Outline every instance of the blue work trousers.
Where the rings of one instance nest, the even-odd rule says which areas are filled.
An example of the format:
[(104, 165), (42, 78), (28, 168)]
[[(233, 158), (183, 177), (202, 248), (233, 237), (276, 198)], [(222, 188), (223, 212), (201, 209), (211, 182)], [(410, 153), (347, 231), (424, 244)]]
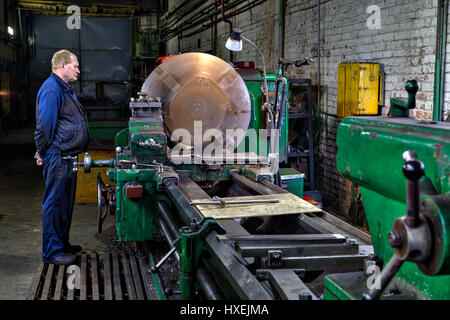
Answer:
[(58, 257), (64, 254), (64, 250), (69, 244), (69, 234), (75, 197), (77, 176), (73, 169), (73, 162), (69, 159), (62, 159), (62, 155), (47, 155), (44, 160), (44, 166), (43, 173), (46, 186), (43, 200), (42, 211), (42, 230), (43, 238), (42, 257), (44, 261), (48, 261)]

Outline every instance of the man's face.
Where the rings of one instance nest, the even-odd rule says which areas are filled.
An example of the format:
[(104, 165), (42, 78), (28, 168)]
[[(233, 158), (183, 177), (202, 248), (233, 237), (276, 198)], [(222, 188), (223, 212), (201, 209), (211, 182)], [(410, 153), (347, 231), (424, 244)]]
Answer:
[(78, 61), (76, 56), (72, 56), (71, 61), (71, 63), (66, 64), (62, 64), (62, 71), (63, 79), (67, 82), (71, 82), (76, 81), (79, 73), (80, 74)]

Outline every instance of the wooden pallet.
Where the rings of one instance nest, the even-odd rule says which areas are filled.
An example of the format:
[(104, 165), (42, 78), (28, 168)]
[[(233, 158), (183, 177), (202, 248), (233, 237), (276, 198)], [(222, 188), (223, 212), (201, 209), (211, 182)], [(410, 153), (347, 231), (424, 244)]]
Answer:
[(87, 253), (83, 252), (78, 255), (75, 265), (79, 267), (79, 284), (75, 280), (76, 274), (72, 275), (74, 267), (68, 266), (41, 263), (34, 281), (29, 299), (34, 300), (153, 300), (158, 298), (151, 273), (144, 257), (133, 249), (129, 249), (118, 252), (105, 252), (101, 254), (94, 252)]

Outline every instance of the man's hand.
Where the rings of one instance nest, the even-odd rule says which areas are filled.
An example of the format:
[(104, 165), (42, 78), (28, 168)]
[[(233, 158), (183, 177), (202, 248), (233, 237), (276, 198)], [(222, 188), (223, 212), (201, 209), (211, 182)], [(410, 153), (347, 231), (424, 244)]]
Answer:
[(36, 151), (34, 158), (36, 159), (36, 163), (39, 167), (40, 166), (44, 163), (43, 159), (39, 157), (38, 153)]

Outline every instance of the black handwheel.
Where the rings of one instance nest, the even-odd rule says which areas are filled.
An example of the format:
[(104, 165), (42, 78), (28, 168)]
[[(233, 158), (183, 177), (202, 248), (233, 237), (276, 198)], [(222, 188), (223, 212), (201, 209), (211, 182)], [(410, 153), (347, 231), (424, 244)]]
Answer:
[(105, 185), (101, 179), (101, 175), (102, 174), (98, 173), (97, 180), (97, 194), (98, 198), (97, 198), (98, 220), (98, 233), (102, 233), (102, 226), (107, 214), (109, 204), (108, 197), (108, 190), (107, 190)]
[(110, 215), (115, 215), (116, 209), (116, 193), (114, 187), (113, 188), (108, 190), (109, 194), (110, 192), (109, 199), (109, 209)]

